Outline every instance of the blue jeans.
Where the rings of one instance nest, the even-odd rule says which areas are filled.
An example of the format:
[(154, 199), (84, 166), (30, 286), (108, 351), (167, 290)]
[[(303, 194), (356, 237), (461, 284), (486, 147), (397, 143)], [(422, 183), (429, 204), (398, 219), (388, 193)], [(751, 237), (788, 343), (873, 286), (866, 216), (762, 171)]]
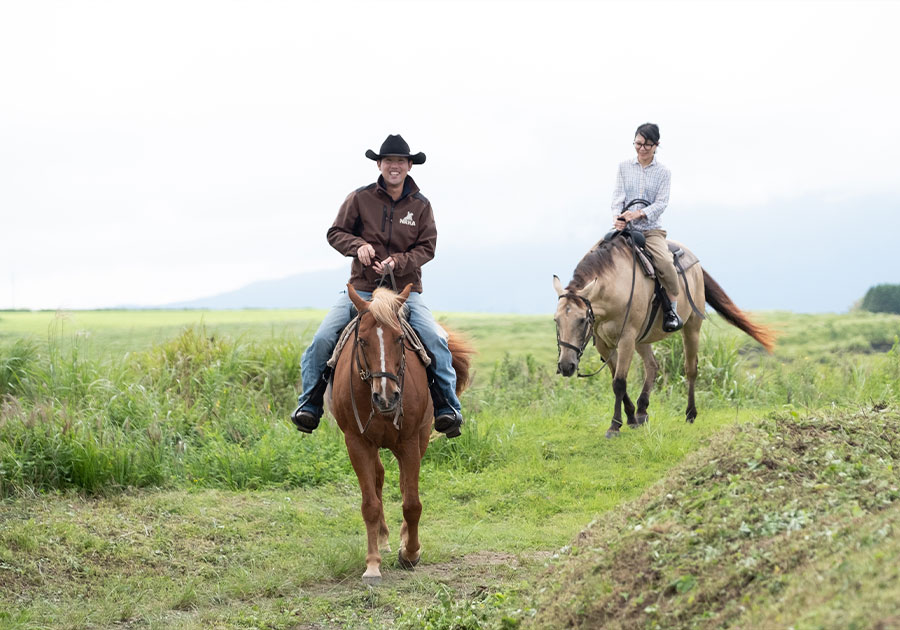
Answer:
[[(301, 371), (303, 390), (298, 400), (299, 407), (320, 417), (324, 409), (309, 402), (312, 390), (319, 381), (334, 350), (341, 332), (357, 313), (346, 291), (342, 291), (336, 304), (335, 304), (320, 325), (310, 345), (303, 354), (301, 360)], [(456, 395), (456, 374), (453, 368), (447, 333), (435, 320), (430, 310), (422, 301), (420, 293), (411, 292), (406, 302), (409, 308), (409, 321), (434, 360), (432, 364), (436, 383), (448, 404), (457, 412), (461, 411), (461, 404)], [(359, 296), (371, 300), (371, 292), (358, 291)], [(436, 409), (435, 416), (451, 410), (447, 408)]]

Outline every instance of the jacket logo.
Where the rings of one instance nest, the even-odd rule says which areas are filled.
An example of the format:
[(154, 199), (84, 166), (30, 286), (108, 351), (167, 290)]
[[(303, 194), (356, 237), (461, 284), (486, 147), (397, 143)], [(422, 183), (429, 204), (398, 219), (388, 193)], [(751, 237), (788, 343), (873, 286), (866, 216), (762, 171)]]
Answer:
[(406, 216), (399, 221), (399, 223), (404, 225), (415, 226), (416, 224), (413, 218), (413, 214), (410, 210)]

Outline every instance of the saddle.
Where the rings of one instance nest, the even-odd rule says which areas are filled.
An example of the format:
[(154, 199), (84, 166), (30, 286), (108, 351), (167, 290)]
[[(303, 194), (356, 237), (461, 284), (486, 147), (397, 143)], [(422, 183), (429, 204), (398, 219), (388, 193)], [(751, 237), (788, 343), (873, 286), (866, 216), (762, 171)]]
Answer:
[[(606, 234), (601, 242), (609, 241), (618, 236), (622, 236), (634, 248), (638, 261), (645, 276), (658, 282), (650, 253), (645, 248), (646, 241), (644, 234), (638, 231), (626, 230), (613, 230)], [(699, 262), (697, 256), (686, 249), (678, 242), (667, 240), (667, 245), (678, 273), (683, 277), (685, 271)], [(592, 249), (598, 247), (599, 243)]]
[[(606, 234), (601, 242), (608, 241), (620, 236), (626, 240), (634, 252), (636, 260), (639, 264), (645, 276), (654, 281), (654, 295), (646, 323), (637, 341), (644, 339), (649, 333), (658, 312), (662, 304), (668, 305), (668, 297), (659, 280), (654, 269), (652, 256), (646, 249), (646, 239), (642, 232), (626, 228), (622, 230), (613, 230)], [(673, 257), (673, 261), (676, 271), (681, 278), (685, 294), (694, 313), (702, 319), (706, 316), (698, 309), (691, 295), (685, 275), (685, 271), (699, 262), (697, 256), (683, 247), (680, 243), (667, 240), (667, 247)]]
[[(427, 367), (431, 364), (431, 360), (425, 348), (418, 335), (408, 321), (408, 309), (405, 305), (400, 311), (399, 321), (408, 347), (416, 352), (425, 367)], [(333, 371), (336, 366), (342, 350), (348, 340), (353, 334), (359, 315), (356, 315), (345, 327), (340, 335), (336, 346), (331, 357), (325, 364)]]

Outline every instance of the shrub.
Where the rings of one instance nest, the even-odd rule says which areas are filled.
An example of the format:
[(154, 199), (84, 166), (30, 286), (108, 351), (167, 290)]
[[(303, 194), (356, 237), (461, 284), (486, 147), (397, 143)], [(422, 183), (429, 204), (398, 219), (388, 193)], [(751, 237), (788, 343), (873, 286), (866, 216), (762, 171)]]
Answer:
[(867, 292), (862, 301), (862, 309), (872, 312), (882, 312), (900, 314), (900, 285), (882, 284), (870, 288)]

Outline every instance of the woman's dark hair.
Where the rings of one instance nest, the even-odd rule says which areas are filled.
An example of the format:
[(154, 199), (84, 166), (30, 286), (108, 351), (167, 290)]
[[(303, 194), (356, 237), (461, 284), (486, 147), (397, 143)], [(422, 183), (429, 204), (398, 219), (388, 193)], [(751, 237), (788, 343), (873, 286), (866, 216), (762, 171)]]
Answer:
[(638, 127), (635, 133), (635, 136), (640, 135), (647, 141), (657, 144), (660, 139), (659, 127), (655, 124), (647, 122)]

